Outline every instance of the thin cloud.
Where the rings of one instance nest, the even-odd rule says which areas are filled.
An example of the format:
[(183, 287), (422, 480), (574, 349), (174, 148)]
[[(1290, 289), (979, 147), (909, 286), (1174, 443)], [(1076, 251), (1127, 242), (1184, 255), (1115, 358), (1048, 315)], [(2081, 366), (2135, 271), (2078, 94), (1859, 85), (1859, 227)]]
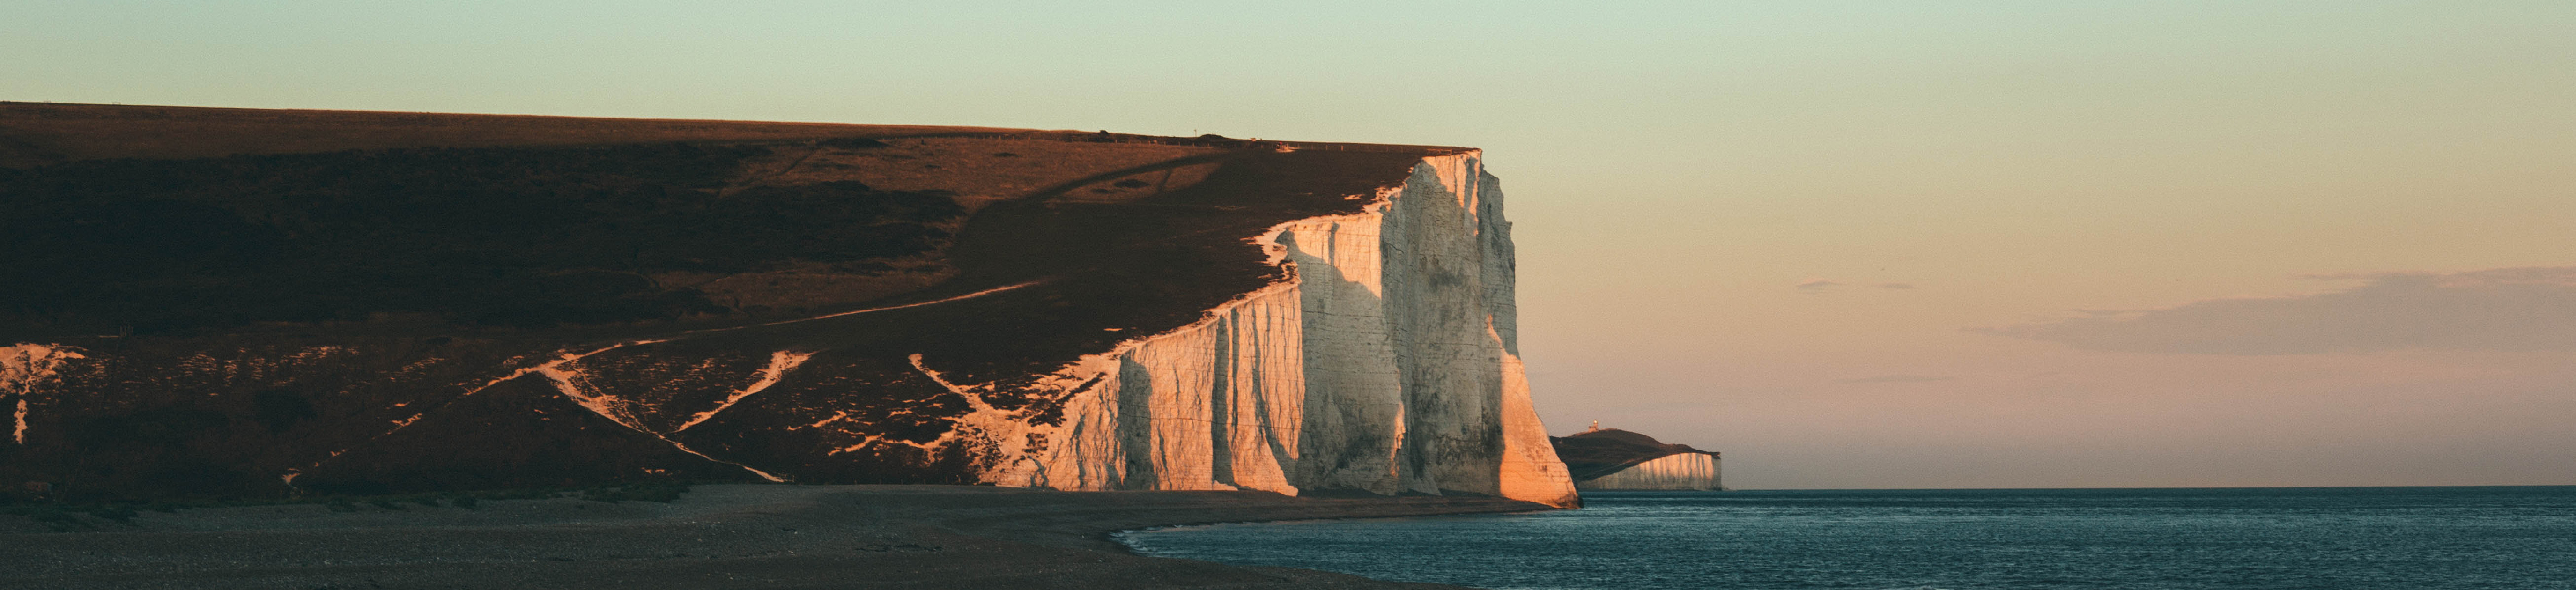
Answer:
[(2576, 266), (2498, 269), (2459, 273), (2399, 273), (2319, 276), (2315, 279), (2363, 279), (2363, 284), (2344, 291), (2297, 297), (2211, 299), (2165, 309), (2108, 313), (2093, 311), (2082, 317), (1974, 331), (2059, 343), (2082, 349), (2126, 352), (2243, 355), (2303, 354), (2418, 349), (2529, 351), (2576, 350)]
[(1812, 294), (1819, 293), (1828, 288), (1840, 285), (1840, 283), (1824, 279), (1812, 279), (1796, 285), (1796, 289), (1803, 293)]
[(1909, 383), (1946, 381), (1955, 379), (1954, 377), (1943, 376), (1907, 375), (1881, 375), (1861, 378), (1840, 380), (1844, 383)]
[(1916, 289), (1916, 286), (1908, 283), (1884, 283), (1877, 286), (1882, 289), (1895, 290), (1901, 290)]

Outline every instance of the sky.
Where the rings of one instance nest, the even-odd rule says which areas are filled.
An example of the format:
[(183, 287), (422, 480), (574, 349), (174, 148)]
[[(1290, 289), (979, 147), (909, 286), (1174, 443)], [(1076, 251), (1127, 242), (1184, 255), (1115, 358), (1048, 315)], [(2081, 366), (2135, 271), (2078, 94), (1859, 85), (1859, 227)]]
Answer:
[(442, 2), (0, 0), (0, 100), (990, 126), (1483, 147), (1504, 185), (1519, 247), (1522, 348), (1543, 420), (1560, 435), (1601, 423), (1725, 453), (1727, 484), (1747, 489), (2576, 484), (2576, 149), (2576, 4), (2562, 1), (1992, 1), (1360, 2)]

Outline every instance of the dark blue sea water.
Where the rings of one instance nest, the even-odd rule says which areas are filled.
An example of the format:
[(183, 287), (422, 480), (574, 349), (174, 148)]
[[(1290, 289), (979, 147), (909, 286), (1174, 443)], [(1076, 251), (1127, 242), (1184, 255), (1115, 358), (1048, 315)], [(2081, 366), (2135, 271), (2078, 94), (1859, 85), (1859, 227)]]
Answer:
[(1743, 491), (1586, 493), (1586, 509), (1524, 514), (1195, 526), (1129, 532), (1124, 541), (1147, 555), (1339, 571), (1376, 578), (1504, 589), (2138, 589), (2576, 589), (2576, 486), (2537, 487)]

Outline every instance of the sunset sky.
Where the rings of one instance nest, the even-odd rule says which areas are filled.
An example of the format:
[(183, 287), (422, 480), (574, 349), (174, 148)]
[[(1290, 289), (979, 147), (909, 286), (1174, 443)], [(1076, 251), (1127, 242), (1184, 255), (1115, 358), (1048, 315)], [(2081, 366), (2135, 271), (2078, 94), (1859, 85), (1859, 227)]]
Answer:
[(1375, 2), (182, 2), (10, 0), (0, 34), (0, 100), (965, 125), (1484, 147), (1505, 188), (1520, 248), (1522, 343), (1544, 420), (1561, 435), (1592, 420), (1726, 453), (1727, 483), (1744, 488), (2576, 484), (2576, 2), (2524, 1), (1829, 2), (1430, 2), (1390, 6)]

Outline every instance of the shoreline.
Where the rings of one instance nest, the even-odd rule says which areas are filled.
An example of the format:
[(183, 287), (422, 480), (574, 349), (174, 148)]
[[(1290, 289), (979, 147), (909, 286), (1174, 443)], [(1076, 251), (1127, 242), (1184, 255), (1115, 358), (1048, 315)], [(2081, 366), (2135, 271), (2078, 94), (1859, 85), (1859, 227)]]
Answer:
[(1293, 497), (1264, 492), (1176, 491), (1075, 492), (982, 486), (725, 484), (696, 486), (673, 503), (607, 502), (571, 498), (484, 501), (474, 508), (410, 506), (335, 511), (318, 503), (189, 509), (173, 514), (150, 513), (94, 531), (51, 532), (28, 518), (1, 517), (0, 588), (273, 588), (401, 589), (517, 587), (556, 588), (1045, 588), (1049, 587), (1194, 588), (1455, 588), (1441, 585), (1390, 582), (1316, 570), (1232, 565), (1137, 554), (1114, 537), (1127, 530), (1205, 524), (1554, 510), (1544, 505), (1489, 496)]

